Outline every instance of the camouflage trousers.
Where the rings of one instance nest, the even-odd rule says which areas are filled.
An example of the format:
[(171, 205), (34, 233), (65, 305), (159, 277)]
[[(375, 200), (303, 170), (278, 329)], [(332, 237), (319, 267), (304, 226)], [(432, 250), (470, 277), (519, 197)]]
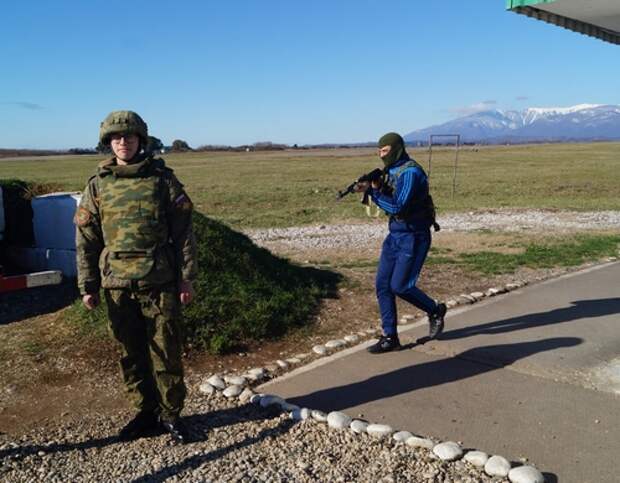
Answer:
[(112, 333), (122, 346), (122, 356), (120, 362), (121, 372), (130, 400), (139, 411), (153, 411), (160, 414), (164, 418), (173, 418), (178, 416), (183, 407), (186, 391), (183, 380), (182, 351), (182, 337), (180, 323), (180, 305), (175, 287), (167, 287), (144, 291), (135, 291), (124, 289), (109, 289), (104, 291), (107, 304), (110, 327)]

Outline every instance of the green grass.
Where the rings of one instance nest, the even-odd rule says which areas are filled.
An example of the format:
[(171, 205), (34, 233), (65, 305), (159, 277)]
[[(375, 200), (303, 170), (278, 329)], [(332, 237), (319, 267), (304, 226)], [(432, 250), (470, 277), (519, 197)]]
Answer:
[[(279, 337), (294, 328), (306, 326), (311, 322), (323, 298), (336, 296), (337, 286), (341, 279), (340, 275), (331, 271), (309, 267), (301, 267), (256, 246), (250, 239), (220, 223), (199, 214), (194, 215), (194, 229), (198, 243), (198, 264), (200, 272), (194, 286), (196, 292), (194, 301), (183, 312), (184, 327), (188, 343), (195, 347), (217, 353), (224, 353), (243, 347), (250, 342)], [(103, 334), (107, 316), (104, 307), (88, 313), (78, 300), (69, 310), (68, 317), (78, 323), (81, 331)]]
[(620, 240), (620, 235), (577, 235), (568, 241), (550, 241), (543, 243), (530, 243), (522, 246), (522, 251), (508, 254), (490, 251), (482, 251), (470, 253), (462, 253), (454, 256), (438, 255), (430, 254), (428, 261), (429, 265), (451, 264), (463, 267), (467, 270), (488, 275), (494, 275), (506, 273), (512, 273), (522, 266), (536, 269), (563, 266), (567, 267), (579, 265), (588, 261), (618, 255)]
[[(334, 201), (336, 193), (358, 176), (381, 164), (372, 149), (339, 149), (276, 152), (224, 153), (219, 152), (172, 154), (163, 156), (187, 188), (199, 211), (237, 228), (286, 226), (368, 219), (355, 194), (339, 202)], [(488, 209), (503, 207), (589, 210), (620, 209), (620, 176), (618, 172), (618, 156), (620, 143), (591, 143), (485, 147), (477, 148), (463, 147), (459, 155), (456, 197), (451, 197), (453, 153), (451, 149), (434, 149), (431, 179), (432, 191), (440, 212)], [(82, 190), (102, 156), (70, 156), (0, 160), (0, 178), (18, 178), (45, 184), (54, 183), (70, 190)], [(428, 151), (415, 149), (410, 152), (423, 166), (427, 166)]]
[(31, 356), (36, 356), (42, 353), (45, 349), (43, 343), (37, 340), (27, 339), (29, 340), (24, 341), (22, 348), (25, 353)]

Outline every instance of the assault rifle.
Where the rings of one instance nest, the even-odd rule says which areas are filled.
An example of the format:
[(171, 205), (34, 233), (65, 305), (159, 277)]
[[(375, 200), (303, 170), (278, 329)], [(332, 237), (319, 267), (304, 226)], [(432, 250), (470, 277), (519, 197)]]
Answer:
[[(383, 169), (377, 168), (372, 171), (359, 177), (359, 178), (348, 186), (343, 190), (338, 192), (337, 200), (339, 200), (351, 193), (355, 192), (358, 183), (366, 182), (371, 183), (382, 178), (383, 174)], [(364, 194), (362, 202), (364, 205), (368, 205), (368, 201), (370, 193), (370, 187)]]

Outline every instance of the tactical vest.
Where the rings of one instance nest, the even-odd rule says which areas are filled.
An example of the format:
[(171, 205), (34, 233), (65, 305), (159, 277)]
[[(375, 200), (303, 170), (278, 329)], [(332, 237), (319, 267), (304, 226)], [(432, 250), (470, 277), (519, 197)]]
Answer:
[[(123, 177), (111, 173), (99, 176), (99, 206), (104, 243), (107, 253), (106, 262), (111, 273), (115, 278), (134, 280), (144, 280), (152, 271), (159, 258), (167, 256), (164, 249), (169, 239), (168, 225), (160, 203), (163, 198), (161, 190), (163, 185), (160, 174), (153, 169), (149, 172), (139, 176)], [(158, 271), (166, 265), (165, 273), (159, 273), (158, 278), (170, 279), (174, 277), (171, 264), (164, 260), (159, 263)], [(153, 282), (163, 282), (169, 280), (153, 280)]]
[[(412, 198), (407, 206), (398, 214), (393, 216), (396, 220), (408, 223), (426, 222), (430, 225), (436, 225), (435, 220), (435, 207), (431, 196), (428, 191), (428, 184), (425, 193), (414, 193)], [(414, 160), (410, 159), (390, 172), (386, 177), (386, 183), (392, 192), (395, 193), (398, 180), (407, 168), (418, 168), (426, 175), (423, 168)], [(436, 232), (439, 228), (435, 227)]]

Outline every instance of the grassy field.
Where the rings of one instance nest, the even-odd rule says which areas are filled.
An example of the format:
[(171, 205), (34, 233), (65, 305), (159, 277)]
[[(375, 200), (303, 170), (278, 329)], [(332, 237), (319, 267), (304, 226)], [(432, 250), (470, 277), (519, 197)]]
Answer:
[[(201, 212), (237, 228), (287, 226), (315, 223), (329, 223), (355, 219), (362, 221), (367, 217), (355, 195), (336, 203), (335, 194), (359, 175), (381, 164), (373, 149), (298, 150), (300, 151), (234, 153), (198, 153), (168, 154), (164, 158), (185, 184), (190, 195)], [(453, 148), (434, 148), (431, 181), (434, 198), (441, 212), (499, 208), (503, 207), (590, 210), (620, 209), (620, 143), (591, 143), (485, 147), (462, 147), (459, 156), (456, 197), (452, 198)], [(69, 157), (28, 158), (0, 160), (0, 178), (18, 178), (24, 180), (58, 184), (68, 190), (81, 190), (102, 156), (75, 156)], [(426, 149), (412, 149), (410, 154), (427, 167), (428, 154)]]

